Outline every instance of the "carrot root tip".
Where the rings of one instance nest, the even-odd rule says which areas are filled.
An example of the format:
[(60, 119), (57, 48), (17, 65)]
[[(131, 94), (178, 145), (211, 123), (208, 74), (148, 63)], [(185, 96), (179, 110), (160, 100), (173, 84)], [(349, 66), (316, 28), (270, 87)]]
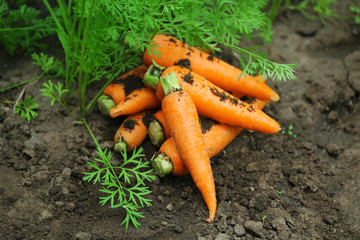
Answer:
[(280, 100), (280, 96), (278, 94), (274, 94), (274, 95), (270, 97), (270, 100), (276, 102)]
[(110, 97), (106, 95), (103, 95), (98, 98), (98, 106), (100, 111), (106, 115), (109, 115), (110, 109), (116, 106), (115, 102)]
[(114, 150), (121, 153), (125, 151), (126, 151), (127, 147), (127, 145), (123, 140), (122, 142), (121, 136), (119, 140), (116, 144), (115, 142), (114, 149)]
[(159, 147), (164, 141), (165, 139), (164, 132), (162, 127), (159, 123), (159, 122), (155, 120), (156, 121), (152, 121), (149, 125), (148, 132), (150, 140), (152, 144)]
[(157, 153), (152, 157), (151, 161), (154, 171), (159, 177), (164, 177), (169, 174), (172, 173), (173, 169), (173, 166), (171, 161), (165, 154), (161, 153)]

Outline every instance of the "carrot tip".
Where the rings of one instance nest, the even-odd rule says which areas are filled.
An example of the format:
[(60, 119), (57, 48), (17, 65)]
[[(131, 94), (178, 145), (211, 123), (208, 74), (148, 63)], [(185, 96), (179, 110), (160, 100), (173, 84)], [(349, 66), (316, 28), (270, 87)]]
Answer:
[(106, 95), (103, 95), (98, 98), (98, 106), (100, 111), (106, 115), (109, 115), (110, 109), (114, 107), (115, 107), (116, 104), (115, 103), (110, 97)]
[(276, 102), (280, 100), (280, 96), (276, 93), (274, 95), (270, 97), (270, 100)]
[(206, 222), (210, 223), (213, 222), (214, 218), (215, 217), (210, 216), (207, 220), (206, 218)]
[(152, 144), (159, 147), (164, 141), (165, 139), (164, 132), (161, 126), (157, 120), (153, 120), (149, 125), (148, 132), (150, 140)]
[(169, 174), (172, 173), (173, 169), (173, 166), (171, 160), (163, 153), (155, 153), (152, 158), (151, 161), (154, 171), (158, 176), (163, 177), (164, 177)]

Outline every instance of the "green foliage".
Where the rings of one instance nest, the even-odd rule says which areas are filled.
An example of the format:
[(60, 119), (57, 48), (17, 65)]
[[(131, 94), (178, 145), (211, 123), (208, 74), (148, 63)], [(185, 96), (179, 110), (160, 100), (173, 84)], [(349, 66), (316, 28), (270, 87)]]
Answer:
[[(295, 78), (293, 69), (296, 65), (276, 64), (251, 51), (244, 50), (236, 46), (245, 38), (249, 39), (254, 31), (264, 28), (268, 20), (262, 9), (267, 5), (267, 0), (246, 1), (230, 0), (223, 1), (191, 0), (168, 1), (158, 0), (135, 0), (131, 1), (123, 0), (116, 1), (106, 0), (83, 0), (67, 2), (61, 0), (57, 0), (60, 13), (58, 16), (47, 0), (43, 0), (51, 15), (56, 25), (58, 37), (65, 52), (66, 72), (65, 88), (69, 90), (66, 99), (69, 103), (71, 94), (76, 92), (78, 96), (80, 116), (86, 116), (92, 110), (104, 88), (100, 89), (98, 94), (88, 103), (85, 99), (87, 86), (93, 82), (102, 79), (107, 79), (106, 86), (113, 78), (126, 69), (132, 68), (140, 63), (140, 57), (143, 52), (154, 47), (150, 45), (152, 36), (158, 33), (170, 34), (177, 37), (191, 45), (214, 50), (215, 44), (223, 44), (238, 52), (246, 68), (246, 73), (256, 74), (261, 73), (267, 77), (271, 77), (286, 80)], [(160, 55), (159, 51), (153, 54)]]
[(354, 20), (355, 18), (355, 23), (359, 25), (360, 25), (360, 8), (354, 5), (352, 5), (351, 7), (350, 5), (350, 10), (355, 13)]
[(293, 133), (293, 126), (294, 125), (290, 124), (287, 131), (283, 130), (282, 133), (283, 134), (289, 134), (287, 135), (294, 137), (292, 138), (297, 138), (297, 135)]
[(64, 77), (65, 75), (65, 71), (60, 60), (56, 59), (56, 61), (53, 56), (49, 57), (45, 54), (42, 51), (40, 54), (34, 53), (31, 55), (35, 65), (39, 66), (43, 72), (43, 74), (47, 77), (55, 78), (60, 77)]
[(0, 46), (2, 44), (6, 51), (13, 55), (18, 48), (23, 49), (27, 55), (38, 49), (46, 49), (47, 45), (40, 42), (41, 39), (55, 33), (54, 25), (50, 17), (44, 18), (39, 17), (40, 11), (25, 4), (19, 5), (22, 2), (17, 3), (18, 9), (10, 9), (8, 3), (4, 0), (0, 0)]
[(20, 113), (21, 118), (28, 121), (29, 122), (33, 119), (35, 119), (38, 115), (37, 110), (39, 109), (40, 105), (36, 103), (36, 102), (30, 95), (25, 101), (21, 101), (16, 104), (15, 109), (15, 113)]
[(103, 151), (99, 146), (96, 151), (100, 158), (95, 158), (93, 162), (88, 162), (88, 165), (95, 171), (91, 172), (85, 172), (84, 181), (93, 182), (93, 184), (99, 183), (104, 187), (98, 191), (100, 191), (106, 195), (100, 198), (100, 204), (103, 205), (110, 203), (110, 208), (116, 208), (121, 207), (126, 210), (126, 216), (122, 224), (125, 224), (127, 230), (130, 222), (137, 228), (140, 227), (139, 218), (144, 218), (143, 214), (138, 210), (145, 206), (151, 206), (151, 200), (145, 197), (152, 192), (145, 185), (145, 180), (150, 182), (157, 178), (153, 175), (151, 175), (152, 169), (146, 171), (142, 171), (149, 166), (149, 161), (143, 162), (140, 158), (144, 157), (143, 148), (135, 149), (129, 159), (125, 150), (122, 154), (124, 162), (119, 166), (114, 166), (111, 164), (112, 152), (107, 153), (107, 148)]

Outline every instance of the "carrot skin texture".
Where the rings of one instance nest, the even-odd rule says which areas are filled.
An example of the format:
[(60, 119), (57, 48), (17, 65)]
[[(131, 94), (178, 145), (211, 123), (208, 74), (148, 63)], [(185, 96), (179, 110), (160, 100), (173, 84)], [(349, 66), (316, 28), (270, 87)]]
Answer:
[[(238, 136), (243, 129), (242, 128), (220, 123), (221, 124), (215, 124), (207, 131), (203, 134), (204, 138), (205, 145), (208, 153), (209, 158), (213, 157), (221, 151), (232, 141)], [(171, 138), (168, 138), (162, 145), (159, 150), (160, 153), (163, 153), (171, 160), (173, 169), (172, 174), (179, 176), (184, 175), (190, 173), (183, 161), (180, 154)], [(250, 104), (258, 109), (262, 109), (270, 101), (266, 100), (255, 100)]]
[(132, 76), (130, 75), (138, 76), (143, 79), (145, 72), (146, 74), (147, 67), (144, 65), (140, 65), (121, 76), (117, 78), (104, 89), (103, 94), (109, 96), (114, 100), (115, 104), (117, 104), (124, 100), (126, 98), (125, 87), (121, 82), (121, 80), (125, 79), (127, 77)]
[(130, 94), (121, 102), (111, 109), (110, 110), (110, 117), (115, 118), (122, 115), (128, 115), (136, 113), (141, 111), (158, 107), (162, 104), (161, 103), (157, 98), (153, 89), (149, 88), (142, 88), (134, 90), (131, 94)]
[(148, 66), (152, 64), (152, 60), (155, 60), (159, 65), (166, 66), (172, 66), (177, 64), (181, 60), (185, 59), (189, 61), (190, 67), (193, 71), (202, 76), (211, 82), (225, 90), (242, 93), (246, 95), (255, 97), (259, 99), (268, 99), (274, 101), (279, 101), (280, 98), (278, 94), (262, 81), (258, 81), (258, 79), (251, 76), (250, 75), (244, 76), (241, 70), (213, 56), (203, 52), (193, 47), (188, 47), (188, 45), (173, 37), (161, 34), (157, 34), (153, 39), (154, 44), (159, 45), (156, 49), (161, 52), (161, 57), (150, 56), (149, 51), (145, 51), (143, 58), (143, 64)]
[(141, 112), (129, 116), (127, 117), (118, 129), (114, 137), (114, 142), (115, 144), (120, 140), (126, 143), (126, 151), (131, 151), (136, 147), (140, 146), (140, 144), (144, 141), (146, 137), (148, 132), (147, 127), (144, 123), (143, 120), (146, 114), (146, 112)]
[[(199, 75), (189, 70), (189, 69), (178, 66), (172, 66), (165, 69), (161, 76), (163, 77), (171, 72), (175, 72), (178, 80), (178, 82), (182, 89), (190, 95), (196, 106), (198, 113), (207, 117), (226, 124), (239, 126), (249, 130), (253, 130), (271, 134), (277, 133), (280, 129), (280, 125), (274, 120), (262, 111), (259, 109), (255, 109), (248, 104), (237, 99), (227, 92), (223, 90)], [(159, 100), (165, 95), (160, 81), (156, 90), (156, 95)], [(188, 82), (191, 77), (192, 83)], [(233, 103), (238, 100), (238, 103)]]
[(216, 199), (215, 186), (209, 157), (206, 151), (205, 145), (200, 126), (199, 119), (195, 106), (190, 96), (185, 91), (176, 91), (166, 96), (162, 102), (162, 109), (166, 122), (170, 129), (171, 137), (176, 145), (176, 147), (180, 153), (185, 164), (189, 170), (194, 182), (201, 192), (208, 207), (210, 216), (207, 220), (209, 222), (213, 221), (216, 213), (217, 204)]

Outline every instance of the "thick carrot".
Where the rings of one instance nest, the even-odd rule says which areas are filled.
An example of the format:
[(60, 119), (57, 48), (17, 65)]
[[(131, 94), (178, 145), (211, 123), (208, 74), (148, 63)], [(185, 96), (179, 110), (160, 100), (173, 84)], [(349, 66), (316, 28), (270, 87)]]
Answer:
[(98, 107), (104, 114), (109, 115), (110, 109), (125, 99), (127, 95), (129, 95), (132, 91), (136, 89), (145, 87), (142, 81), (146, 72), (147, 68), (145, 65), (140, 65), (121, 76), (112, 81), (104, 90), (102, 95), (98, 99)]
[[(249, 130), (253, 130), (271, 134), (276, 133), (281, 129), (278, 123), (262, 111), (251, 106), (245, 102), (241, 101), (199, 75), (186, 68), (177, 66), (166, 67), (161, 76), (164, 76), (171, 72), (175, 72), (179, 83), (183, 90), (191, 96), (195, 104), (199, 114), (208, 117), (217, 121), (231, 125), (236, 125)], [(159, 99), (161, 99), (163, 95), (162, 85), (160, 82), (157, 87), (156, 94)]]
[(187, 67), (216, 85), (228, 91), (242, 93), (246, 95), (255, 97), (259, 99), (268, 99), (274, 101), (278, 101), (281, 97), (267, 85), (252, 76), (243, 74), (241, 70), (213, 56), (203, 52), (193, 47), (189, 47), (188, 45), (173, 37), (159, 34), (153, 38), (153, 44), (157, 45), (156, 50), (160, 52), (161, 56), (156, 58), (154, 54), (150, 54), (150, 50), (144, 52), (143, 63), (148, 66), (152, 64), (152, 60), (154, 60), (160, 65), (165, 66), (182, 65)]
[(121, 102), (114, 107), (110, 109), (110, 117), (115, 118), (122, 115), (128, 115), (136, 113), (145, 110), (154, 108), (159, 107), (161, 103), (160, 102), (157, 98), (153, 89), (149, 88), (145, 88), (136, 89), (131, 93)]
[(114, 137), (114, 149), (119, 152), (123, 152), (124, 150), (128, 151), (132, 151), (134, 148), (139, 146), (143, 142), (146, 137), (148, 133), (148, 118), (152, 117), (151, 113), (147, 111), (143, 111), (129, 116), (127, 117), (118, 129)]
[(154, 119), (150, 122), (148, 132), (150, 140), (154, 145), (159, 147), (164, 141), (170, 137), (170, 131), (166, 123), (166, 122), (161, 109), (154, 114)]
[(199, 118), (194, 103), (191, 98), (190, 95), (180, 89), (175, 74), (172, 73), (161, 79), (166, 95), (162, 102), (162, 109), (165, 120), (170, 130), (171, 136), (177, 148), (180, 153), (185, 164), (189, 170), (194, 182), (201, 192), (208, 207), (210, 216), (207, 220), (208, 222), (212, 222), (215, 216), (217, 207), (214, 181), (209, 158), (206, 149), (199, 122)]
[[(171, 138), (169, 138), (162, 144), (159, 150), (159, 153), (155, 153), (151, 160), (155, 173), (161, 177), (163, 177), (171, 173), (175, 175), (184, 175), (190, 172), (184, 163), (179, 152), (176, 147)], [(209, 158), (213, 157), (226, 147), (229, 143), (235, 139), (243, 129), (239, 127), (231, 126), (226, 124), (220, 123), (213, 123), (210, 128), (203, 133), (206, 149), (208, 153)], [(251, 105), (256, 108), (262, 109), (268, 102), (268, 100), (258, 100), (254, 99), (256, 100), (251, 101)]]

